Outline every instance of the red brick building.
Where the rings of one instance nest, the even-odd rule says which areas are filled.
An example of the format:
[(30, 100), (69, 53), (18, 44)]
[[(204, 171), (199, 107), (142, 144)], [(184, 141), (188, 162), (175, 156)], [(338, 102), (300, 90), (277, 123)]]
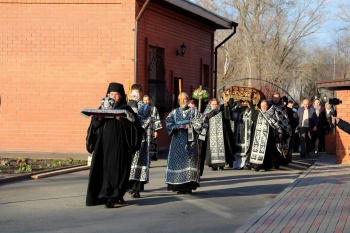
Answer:
[[(336, 97), (342, 101), (342, 103), (336, 106), (337, 113), (337, 117), (338, 117), (350, 123), (350, 79), (338, 79), (334, 80), (329, 80), (321, 81), (317, 82), (317, 88), (323, 88), (335, 91)], [(350, 135), (346, 133), (338, 128), (336, 128), (336, 134), (328, 134), (326, 137), (326, 153), (334, 153), (335, 151), (336, 157), (336, 162), (339, 164), (350, 164)]]
[[(153, 0), (149, 1), (119, 0), (2, 0), (0, 6), (0, 151), (85, 153), (85, 137), (89, 120), (79, 115), (81, 108), (98, 108), (100, 99), (104, 97), (109, 82), (121, 82), (125, 88), (136, 82), (142, 84), (145, 93), (149, 93), (156, 102), (158, 107), (164, 115), (175, 106), (174, 98), (178, 92), (178, 80), (182, 78), (182, 90), (190, 93), (200, 85), (213, 89), (214, 32), (218, 29), (236, 29), (237, 24), (210, 12), (188, 1), (180, 0)], [(160, 147), (166, 147), (169, 139), (164, 129), (161, 133)], [(182, 43), (186, 46), (185, 54), (179, 54)]]

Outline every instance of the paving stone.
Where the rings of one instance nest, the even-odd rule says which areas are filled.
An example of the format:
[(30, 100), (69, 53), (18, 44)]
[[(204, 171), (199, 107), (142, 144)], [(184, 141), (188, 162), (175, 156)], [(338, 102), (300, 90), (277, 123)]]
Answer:
[(335, 155), (324, 155), (312, 166), (305, 172), (296, 179), (294, 183), (278, 196), (276, 198), (268, 210), (265, 211), (258, 221), (246, 223), (251, 226), (247, 232), (257, 232), (259, 231), (276, 233), (281, 232), (305, 232), (309, 233), (332, 232), (340, 232), (345, 233), (350, 231), (350, 165), (336, 164)]

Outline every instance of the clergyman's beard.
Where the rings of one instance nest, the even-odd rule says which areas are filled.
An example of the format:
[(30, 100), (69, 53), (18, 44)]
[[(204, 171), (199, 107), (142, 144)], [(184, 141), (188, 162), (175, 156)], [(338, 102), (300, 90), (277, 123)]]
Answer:
[(188, 107), (188, 103), (183, 103), (181, 107), (182, 109), (186, 109)]

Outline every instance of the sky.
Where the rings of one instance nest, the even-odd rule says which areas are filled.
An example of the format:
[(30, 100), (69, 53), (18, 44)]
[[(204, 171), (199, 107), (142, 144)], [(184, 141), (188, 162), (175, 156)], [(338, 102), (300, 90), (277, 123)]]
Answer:
[(319, 32), (312, 36), (312, 40), (314, 40), (322, 46), (327, 46), (332, 43), (333, 40), (335, 36), (335, 33), (340, 29), (345, 27), (347, 23), (345, 23), (336, 17), (336, 14), (339, 13), (339, 6), (340, 4), (349, 6), (348, 7), (349, 9), (350, 5), (350, 0), (329, 0), (325, 3), (327, 4), (326, 10), (328, 19), (324, 24), (322, 28), (320, 28)]
[[(326, 12), (324, 20), (325, 20), (323, 26), (319, 29), (317, 33), (311, 35), (303, 40), (306, 45), (314, 44), (318, 44), (322, 47), (330, 46), (338, 34), (339, 29), (346, 27), (346, 23), (339, 19), (335, 16), (340, 12), (339, 6), (342, 5), (347, 6), (347, 9), (350, 9), (350, 0), (326, 0), (325, 7), (324, 11)], [(312, 1), (310, 0), (297, 0), (295, 1), (306, 2)], [(188, 0), (195, 3), (198, 1), (196, 0)], [(314, 3), (318, 1), (323, 1), (321, 0), (312, 0), (313, 2)]]

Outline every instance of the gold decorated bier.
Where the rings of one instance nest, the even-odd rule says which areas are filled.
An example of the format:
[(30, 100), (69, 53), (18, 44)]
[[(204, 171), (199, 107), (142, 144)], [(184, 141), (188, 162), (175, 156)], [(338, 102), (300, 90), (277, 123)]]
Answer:
[(234, 99), (235, 100), (241, 100), (243, 105), (247, 105), (247, 102), (250, 101), (255, 105), (259, 103), (260, 100), (265, 99), (265, 95), (259, 90), (255, 88), (249, 87), (236, 86), (232, 86), (228, 88), (227, 88), (224, 93), (225, 95), (229, 95), (229, 97)]

